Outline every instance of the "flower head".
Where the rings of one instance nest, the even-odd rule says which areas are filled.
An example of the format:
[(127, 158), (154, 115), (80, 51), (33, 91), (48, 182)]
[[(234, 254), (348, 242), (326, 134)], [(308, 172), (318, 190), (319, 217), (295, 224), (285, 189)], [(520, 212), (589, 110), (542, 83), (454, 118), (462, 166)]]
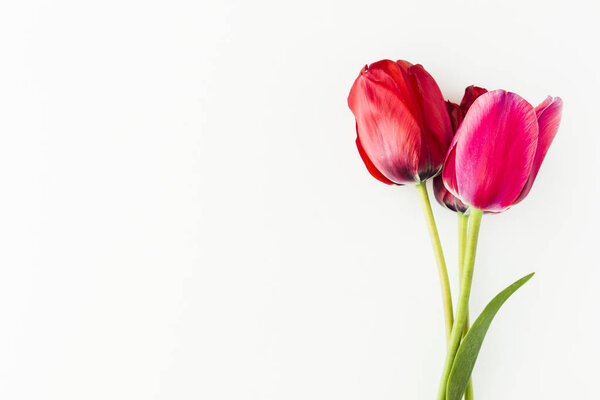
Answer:
[(496, 90), (484, 94), (477, 98), (467, 112), (453, 140), (444, 164), (443, 181), (447, 189), (464, 203), (482, 210), (492, 212), (500, 212), (523, 200), (530, 190), (549, 147), (558, 130), (562, 109), (562, 99), (549, 97), (535, 109), (525, 100), (517, 94), (500, 90)]
[(360, 154), (369, 172), (377, 179), (387, 184), (419, 183), (435, 176), (440, 172), (445, 155), (452, 139), (453, 132), (449, 116), (440, 90), (433, 78), (429, 75), (421, 65), (414, 65), (406, 61), (383, 60), (364, 67), (354, 83), (348, 98), (348, 104), (356, 119), (357, 137), (356, 143)]

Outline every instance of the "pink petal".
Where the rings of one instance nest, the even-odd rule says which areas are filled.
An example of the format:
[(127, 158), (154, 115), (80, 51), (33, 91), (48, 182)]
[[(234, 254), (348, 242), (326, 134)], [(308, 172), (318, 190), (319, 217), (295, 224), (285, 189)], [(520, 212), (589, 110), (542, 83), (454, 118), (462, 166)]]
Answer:
[(446, 189), (443, 182), (442, 176), (438, 175), (433, 180), (433, 189), (436, 200), (443, 206), (453, 211), (463, 213), (467, 211), (467, 206), (463, 203)]
[(520, 194), (530, 174), (536, 150), (538, 134), (538, 125), (534, 109), (529, 103), (516, 94), (499, 90), (481, 95), (471, 106), (456, 135), (456, 147), (455, 166), (459, 197), (465, 203), (486, 211), (500, 211), (510, 206)]
[(456, 135), (448, 151), (443, 167), (442, 172), (442, 176), (444, 185), (448, 191), (456, 197), (460, 198), (460, 195), (458, 193), (458, 184), (456, 178), (456, 141), (457, 137)]
[(557, 133), (561, 121), (563, 101), (558, 97), (554, 98), (549, 96), (539, 105), (535, 109), (539, 127), (539, 133), (536, 151), (529, 179), (515, 203), (522, 201), (529, 193), (538, 173), (542, 163), (553, 140)]
[(560, 98), (555, 99), (551, 96), (547, 96), (539, 105), (535, 107), (536, 115), (539, 119), (540, 112), (547, 108), (549, 106), (554, 102), (552, 101), (560, 100)]
[(398, 85), (387, 72), (381, 69), (371, 67), (363, 70), (351, 89), (348, 100), (349, 106), (354, 114), (358, 128), (358, 134), (362, 148), (376, 169), (389, 180), (399, 184), (418, 181), (418, 152), (421, 146), (421, 136), (420, 129), (413, 116), (399, 97)]

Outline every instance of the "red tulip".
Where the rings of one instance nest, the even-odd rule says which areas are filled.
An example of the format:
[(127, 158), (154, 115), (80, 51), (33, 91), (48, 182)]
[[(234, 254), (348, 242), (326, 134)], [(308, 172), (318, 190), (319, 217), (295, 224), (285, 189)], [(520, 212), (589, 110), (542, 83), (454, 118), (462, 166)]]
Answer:
[(448, 190), (466, 204), (485, 211), (497, 212), (502, 211), (521, 201), (529, 192), (549, 147), (557, 132), (561, 117), (562, 99), (549, 97), (535, 109), (526, 101), (516, 94), (500, 90), (496, 90), (482, 95), (474, 101), (467, 113), (454, 138), (445, 160), (443, 174), (443, 181)]
[[(487, 92), (486, 89), (478, 87), (472, 85), (466, 88), (460, 105), (447, 101), (446, 103), (451, 122), (453, 128), (453, 132), (456, 132), (469, 108), (478, 97)], [(447, 190), (443, 183), (442, 175), (437, 175), (433, 181), (433, 189), (435, 197), (439, 204), (453, 211), (458, 212), (465, 213), (469, 207)]]
[(437, 175), (440, 171), (453, 135), (451, 124), (441, 92), (435, 81), (421, 65), (414, 65), (406, 61), (397, 61), (383, 60), (364, 67), (353, 85), (348, 98), (348, 104), (356, 119), (358, 150), (369, 172), (377, 179), (387, 184), (419, 183)]

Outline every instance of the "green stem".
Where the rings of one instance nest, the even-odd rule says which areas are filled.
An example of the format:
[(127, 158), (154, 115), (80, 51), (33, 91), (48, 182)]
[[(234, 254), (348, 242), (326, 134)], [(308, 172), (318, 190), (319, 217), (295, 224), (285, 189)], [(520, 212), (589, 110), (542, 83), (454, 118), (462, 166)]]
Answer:
[(453, 326), (449, 342), (447, 355), (442, 374), (438, 396), (438, 400), (446, 400), (446, 393), (447, 381), (459, 346), (465, 324), (467, 320), (469, 298), (472, 283), (477, 244), (481, 220), (484, 211), (475, 208), (471, 208), (471, 214), (469, 219), (468, 236), (466, 246), (465, 258), (463, 268), (461, 275), (461, 286), (458, 301), (457, 312), (455, 322)]
[[(459, 255), (459, 277), (462, 277), (462, 273), (464, 268), (464, 264), (466, 248), (467, 238), (467, 233), (468, 217), (465, 213), (458, 212), (458, 233)], [(474, 398), (472, 379), (469, 380), (465, 393), (465, 400), (473, 400)], [(468, 304), (467, 307), (467, 314), (462, 336), (464, 338), (469, 329), (469, 319)], [(459, 291), (462, 286), (462, 282), (459, 282)]]
[(453, 323), (453, 310), (451, 293), (449, 279), (440, 239), (433, 214), (425, 182), (416, 185), (423, 208), (433, 248), (434, 253), (437, 263), (438, 271), (441, 287), (446, 329), (446, 337), (449, 341)]
[(465, 213), (457, 212), (458, 220), (458, 238), (459, 254), (458, 252), (459, 260), (459, 276), (463, 275), (462, 274), (464, 262), (466, 247), (467, 231), (468, 219), (468, 215), (464, 214)]

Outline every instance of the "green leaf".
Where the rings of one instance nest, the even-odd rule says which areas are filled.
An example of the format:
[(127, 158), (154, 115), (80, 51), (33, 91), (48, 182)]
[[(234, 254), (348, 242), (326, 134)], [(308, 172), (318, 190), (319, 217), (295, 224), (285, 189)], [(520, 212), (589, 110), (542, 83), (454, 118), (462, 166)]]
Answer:
[(446, 400), (461, 400), (466, 388), (487, 331), (493, 319), (500, 308), (510, 296), (530, 279), (535, 273), (531, 273), (509, 286), (492, 299), (473, 324), (461, 343), (456, 355), (448, 380), (446, 395)]

